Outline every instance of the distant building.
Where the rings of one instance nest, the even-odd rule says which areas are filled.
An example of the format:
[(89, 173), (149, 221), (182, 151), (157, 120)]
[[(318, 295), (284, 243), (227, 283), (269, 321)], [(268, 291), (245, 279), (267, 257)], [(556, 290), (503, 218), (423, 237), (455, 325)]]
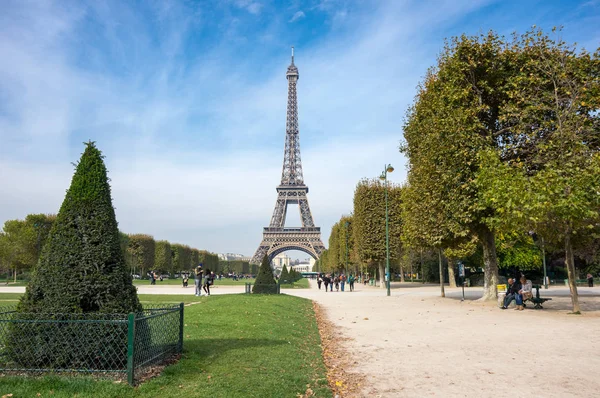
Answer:
[(229, 253), (220, 253), (219, 255), (218, 253), (219, 260), (226, 261), (247, 261), (249, 262), (251, 258), (250, 256), (245, 256), (241, 254)]
[(285, 266), (289, 269), (290, 265), (292, 261), (291, 258), (284, 253), (281, 253), (276, 256), (275, 256), (271, 262), (271, 266), (276, 270), (282, 270), (284, 265)]
[(316, 261), (311, 257), (303, 260), (296, 260), (294, 265), (292, 265), (292, 268), (298, 272), (312, 272), (314, 265)]

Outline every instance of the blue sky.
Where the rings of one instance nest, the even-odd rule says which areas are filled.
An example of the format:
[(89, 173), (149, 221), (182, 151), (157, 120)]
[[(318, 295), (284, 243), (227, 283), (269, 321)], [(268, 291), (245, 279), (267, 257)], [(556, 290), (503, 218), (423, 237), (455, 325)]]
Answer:
[[(294, 1), (243, 0), (199, 1), (48, 1), (2, 0), (0, 8), (0, 222), (38, 212), (57, 213), (85, 140), (94, 140), (105, 155), (113, 190), (113, 199), (121, 229), (129, 233), (142, 233), (216, 252), (235, 252), (252, 255), (272, 214), (283, 157), (287, 87), (285, 73), (290, 57), (290, 46), (294, 44), (300, 76), (298, 92), (302, 156), (305, 180), (310, 188), (309, 199), (315, 221), (322, 229), (325, 243), (332, 224), (352, 210), (353, 189), (360, 178), (378, 176), (387, 162), (397, 167), (390, 180), (400, 183), (405, 179), (405, 160), (398, 152), (404, 114), (426, 69), (434, 64), (445, 38), (463, 33), (474, 34), (493, 29), (505, 35), (537, 25), (547, 30), (563, 25), (562, 38), (592, 50), (600, 46), (600, 1), (468, 1), (446, 0), (428, 1), (324, 0)], [(292, 210), (287, 226), (299, 225), (299, 216)]]

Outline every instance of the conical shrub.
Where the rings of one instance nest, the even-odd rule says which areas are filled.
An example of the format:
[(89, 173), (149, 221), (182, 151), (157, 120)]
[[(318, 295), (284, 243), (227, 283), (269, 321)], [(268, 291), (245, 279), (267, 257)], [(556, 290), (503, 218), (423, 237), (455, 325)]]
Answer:
[(259, 269), (258, 274), (253, 287), (253, 293), (262, 294), (277, 294), (277, 284), (273, 276), (273, 274), (269, 259), (267, 255), (265, 255)]
[(293, 281), (290, 279), (290, 275), (286, 266), (284, 265), (279, 279), (281, 283), (290, 283)]
[[(132, 279), (127, 270), (111, 196), (106, 168), (101, 153), (93, 142), (89, 142), (76, 167), (76, 171), (25, 293), (17, 307), (17, 314), (37, 314), (34, 318), (59, 320), (67, 315), (94, 313), (89, 316), (102, 316), (106, 314), (125, 314), (142, 310)], [(52, 324), (36, 324), (27, 325), (27, 330), (16, 324), (10, 335), (11, 345), (17, 348), (11, 352), (12, 358), (23, 366), (30, 367), (121, 367), (125, 358), (110, 357), (107, 353), (121, 351), (124, 341), (109, 329), (70, 329)], [(25, 356), (20, 354), (19, 346), (36, 346), (35, 355)]]
[(93, 142), (88, 142), (77, 166), (71, 183), (41, 255), (33, 276), (18, 307), (18, 312), (44, 312), (83, 313), (90, 312), (113, 313), (126, 313), (140, 311), (141, 307), (131, 277), (127, 271), (124, 255), (120, 247), (120, 236), (111, 197), (106, 168), (101, 153)]

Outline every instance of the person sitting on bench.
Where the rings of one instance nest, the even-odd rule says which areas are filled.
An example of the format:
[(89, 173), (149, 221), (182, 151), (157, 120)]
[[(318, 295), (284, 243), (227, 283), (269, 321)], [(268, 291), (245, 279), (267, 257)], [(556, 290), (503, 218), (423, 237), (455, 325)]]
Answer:
[(516, 300), (516, 297), (521, 287), (520, 283), (513, 278), (508, 278), (508, 286), (505, 298), (503, 304), (502, 309), (507, 309), (507, 308), (513, 300)]
[(521, 288), (518, 292), (516, 299), (517, 306), (516, 310), (523, 310), (524, 308), (523, 302), (528, 299), (533, 298), (532, 291), (532, 285), (531, 281), (527, 280), (525, 276), (521, 274), (520, 282)]

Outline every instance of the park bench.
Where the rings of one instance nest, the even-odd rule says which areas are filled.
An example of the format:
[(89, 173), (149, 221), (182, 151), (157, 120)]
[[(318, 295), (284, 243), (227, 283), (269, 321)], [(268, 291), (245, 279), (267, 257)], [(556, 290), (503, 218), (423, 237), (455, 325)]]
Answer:
[(541, 298), (539, 294), (540, 285), (534, 285), (532, 286), (536, 291), (536, 292), (535, 296), (533, 296), (525, 300), (524, 299), (523, 305), (526, 306), (525, 302), (529, 301), (534, 304), (534, 308), (537, 309), (543, 309), (543, 308), (542, 304), (548, 301), (552, 300), (552, 298)]

